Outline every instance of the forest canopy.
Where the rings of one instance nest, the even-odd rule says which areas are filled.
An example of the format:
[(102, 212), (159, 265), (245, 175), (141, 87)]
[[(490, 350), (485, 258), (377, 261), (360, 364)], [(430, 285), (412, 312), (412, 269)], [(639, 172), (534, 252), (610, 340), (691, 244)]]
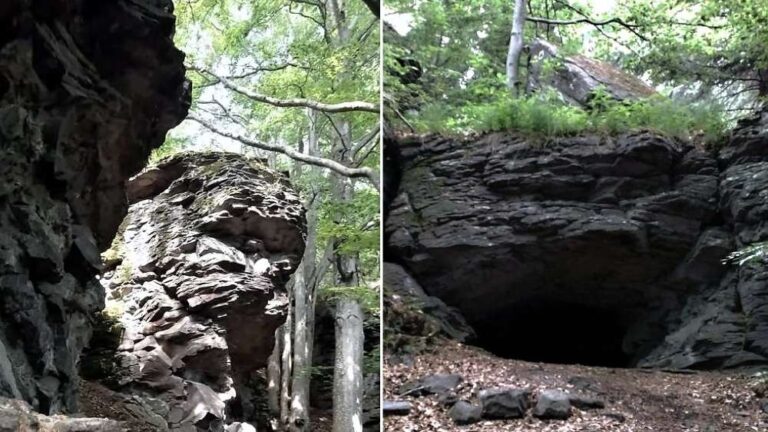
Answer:
[[(527, 128), (547, 134), (584, 130), (609, 131), (655, 126), (651, 122), (666, 118), (687, 118), (686, 131), (670, 130), (673, 135), (704, 135), (715, 140), (732, 121), (759, 108), (768, 94), (768, 51), (764, 48), (768, 35), (768, 10), (761, 1), (691, 0), (631, 0), (622, 2), (598, 0), (498, 0), (419, 2), (391, 0), (383, 18), (390, 25), (386, 32), (387, 101), (415, 129), (475, 130)], [(637, 104), (610, 105), (601, 119), (562, 103), (550, 92), (530, 88), (531, 73), (530, 48), (537, 39), (557, 46), (563, 57), (581, 55), (608, 63), (637, 76), (656, 89), (660, 95)], [(508, 88), (508, 51), (513, 40), (516, 2), (522, 6), (522, 50), (519, 66), (522, 96)], [(509, 123), (500, 122), (498, 113), (504, 110), (532, 118)], [(421, 77), (410, 82), (401, 78), (414, 75), (414, 63)], [(558, 64), (551, 62), (542, 67), (556, 69)], [(658, 128), (667, 132), (667, 125), (662, 124)], [(524, 102), (532, 97), (537, 103)], [(543, 105), (550, 107), (536, 112)]]

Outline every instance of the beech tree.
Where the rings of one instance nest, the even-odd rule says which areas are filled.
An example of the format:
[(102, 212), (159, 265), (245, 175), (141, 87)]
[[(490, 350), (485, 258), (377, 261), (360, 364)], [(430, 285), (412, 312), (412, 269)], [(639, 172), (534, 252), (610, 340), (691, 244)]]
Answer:
[(515, 0), (515, 4), (514, 8), (506, 66), (507, 80), (507, 86), (515, 92), (519, 92), (520, 87), (519, 74), (519, 65), (520, 59), (524, 46), (524, 27), (526, 16), (526, 0)]

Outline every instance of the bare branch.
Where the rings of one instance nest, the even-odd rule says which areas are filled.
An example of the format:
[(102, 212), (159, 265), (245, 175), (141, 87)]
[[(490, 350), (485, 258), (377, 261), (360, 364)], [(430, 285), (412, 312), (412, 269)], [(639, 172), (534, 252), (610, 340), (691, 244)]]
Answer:
[(525, 20), (532, 22), (554, 25), (562, 25), (587, 24), (597, 27), (613, 24), (618, 24), (631, 32), (644, 41), (648, 41), (649, 40), (635, 29), (641, 27), (640, 25), (627, 23), (620, 18), (616, 18), (616, 17), (604, 20), (598, 21), (587, 18), (586, 17), (569, 20), (558, 20), (535, 17), (528, 16)]
[[(378, 137), (380, 132), (379, 128), (374, 128), (361, 138), (358, 142), (353, 144), (351, 152), (353, 160), (359, 161), (358, 163), (362, 162), (367, 156), (370, 152), (370, 150), (365, 150), (363, 158), (358, 158), (359, 153), (370, 143), (375, 143), (374, 139)], [(375, 148), (375, 145), (370, 147)]]
[[(207, 105), (211, 104), (217, 106), (223, 111), (224, 115), (221, 115), (214, 113), (213, 114), (218, 116), (227, 118), (242, 126), (244, 126), (247, 121), (244, 117), (237, 114), (234, 114), (221, 103), (213, 97), (211, 101), (201, 100), (197, 102), (200, 105)], [(206, 110), (206, 112), (211, 112), (209, 111)]]
[(288, 108), (295, 107), (302, 107), (309, 108), (328, 113), (361, 112), (367, 112), (379, 114), (379, 108), (377, 104), (360, 101), (355, 101), (330, 104), (302, 98), (280, 99), (250, 91), (241, 87), (224, 77), (215, 74), (205, 69), (190, 67), (188, 69), (209, 75), (215, 78), (225, 87), (254, 101), (265, 103), (278, 107)]
[[(618, 40), (618, 39), (607, 34), (599, 25), (594, 28), (605, 37), (615, 43), (627, 49), (639, 57), (639, 54), (635, 49)], [(573, 6), (566, 2), (561, 0), (555, 0), (555, 2), (567, 8), (574, 12), (580, 16), (588, 19), (589, 17), (585, 12), (574, 6)]]
[(368, 167), (356, 168), (351, 168), (333, 160), (309, 155), (301, 153), (293, 149), (279, 145), (266, 143), (253, 140), (234, 133), (228, 132), (214, 125), (210, 122), (191, 113), (187, 118), (198, 123), (207, 129), (219, 135), (239, 142), (247, 146), (283, 154), (295, 160), (309, 164), (329, 169), (343, 176), (354, 178), (365, 178), (379, 191), (379, 177), (376, 171)]

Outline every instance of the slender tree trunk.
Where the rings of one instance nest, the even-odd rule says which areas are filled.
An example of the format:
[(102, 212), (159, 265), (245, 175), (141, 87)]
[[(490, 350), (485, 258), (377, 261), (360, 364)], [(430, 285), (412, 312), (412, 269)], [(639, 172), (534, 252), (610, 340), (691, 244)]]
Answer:
[(333, 432), (362, 432), (362, 424), (363, 374), (362, 370), (363, 358), (363, 314), (359, 302), (352, 298), (341, 298), (336, 305), (336, 352), (334, 368), (334, 376), (333, 397), (334, 401)]
[(526, 16), (526, 0), (515, 0), (512, 28), (510, 35), (510, 39), (506, 65), (507, 73), (507, 84), (509, 88), (517, 94), (519, 94), (520, 83), (519, 74), (520, 57), (524, 46), (524, 27)]
[(283, 337), (281, 359), (281, 369), (280, 410), (280, 425), (287, 425), (290, 419), (291, 391), (290, 385), (293, 371), (292, 364), (292, 357), (293, 349), (292, 343), (293, 331), (293, 322), (292, 289), (289, 289), (289, 312), (285, 323), (282, 328), (282, 335)]
[(268, 360), (267, 373), (267, 382), (268, 405), (270, 421), (270, 425), (273, 430), (278, 430), (280, 423), (280, 403), (281, 381), (281, 365), (282, 345), (284, 341), (283, 331), (284, 329), (282, 326), (276, 331), (274, 349)]
[[(342, 294), (336, 305), (335, 328), (335, 342), (336, 346), (334, 368), (333, 399), (334, 403), (333, 422), (333, 432), (362, 432), (363, 365), (363, 312), (357, 299)], [(358, 256), (341, 254), (337, 245), (334, 260), (336, 267), (336, 286), (354, 287), (358, 285)], [(343, 202), (352, 199), (353, 185), (348, 179), (335, 176), (334, 194), (339, 201)], [(351, 140), (349, 123), (345, 122), (339, 127), (343, 138), (348, 144)], [(346, 145), (341, 145), (337, 150), (340, 159), (344, 158)]]
[(758, 79), (758, 96), (762, 98), (768, 97), (768, 69), (760, 69), (757, 71)]
[[(333, 432), (362, 432), (363, 364), (363, 313), (358, 301), (353, 298), (342, 295), (336, 304), (335, 334), (336, 349), (335, 354), (333, 384)], [(344, 255), (335, 246), (334, 259), (337, 274), (336, 285), (353, 287), (358, 285), (358, 260), (356, 255)], [(344, 47), (348, 41), (351, 27), (347, 21), (344, 0), (328, 0), (327, 4), (334, 18), (338, 38), (336, 42), (339, 47)], [(352, 156), (347, 151), (352, 141), (350, 123), (345, 120), (339, 125), (340, 138), (334, 149), (335, 160), (349, 163)], [(332, 173), (334, 199), (340, 202), (350, 201), (354, 192), (352, 181)]]
[[(304, 255), (300, 266), (294, 274), (294, 291), (295, 305), (293, 369), (290, 423), (288, 429), (292, 432), (303, 432), (308, 431), (310, 426), (309, 405), (309, 398), (311, 377), (314, 331), (314, 302), (315, 286), (313, 279), (316, 258), (317, 216), (319, 201), (314, 195), (307, 205), (307, 240)], [(309, 128), (307, 152), (317, 151), (316, 116), (315, 112), (309, 108), (308, 113)], [(310, 176), (317, 175), (317, 168), (310, 167)]]

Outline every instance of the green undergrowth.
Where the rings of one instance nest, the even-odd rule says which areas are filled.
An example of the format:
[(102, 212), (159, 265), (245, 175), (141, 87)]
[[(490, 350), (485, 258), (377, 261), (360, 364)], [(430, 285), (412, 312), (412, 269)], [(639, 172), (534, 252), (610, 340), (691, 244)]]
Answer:
[(447, 134), (513, 131), (537, 138), (563, 137), (590, 134), (610, 136), (641, 130), (647, 130), (710, 147), (720, 146), (729, 128), (721, 107), (707, 104), (683, 104), (662, 96), (656, 96), (632, 102), (622, 102), (612, 99), (607, 93), (598, 91), (594, 95), (589, 110), (565, 103), (552, 94), (537, 94), (527, 97), (515, 98), (510, 95), (501, 96), (491, 102), (482, 104), (466, 104), (460, 107), (451, 107), (445, 104), (430, 104), (423, 106), (419, 113), (408, 120), (418, 132), (434, 132)]

